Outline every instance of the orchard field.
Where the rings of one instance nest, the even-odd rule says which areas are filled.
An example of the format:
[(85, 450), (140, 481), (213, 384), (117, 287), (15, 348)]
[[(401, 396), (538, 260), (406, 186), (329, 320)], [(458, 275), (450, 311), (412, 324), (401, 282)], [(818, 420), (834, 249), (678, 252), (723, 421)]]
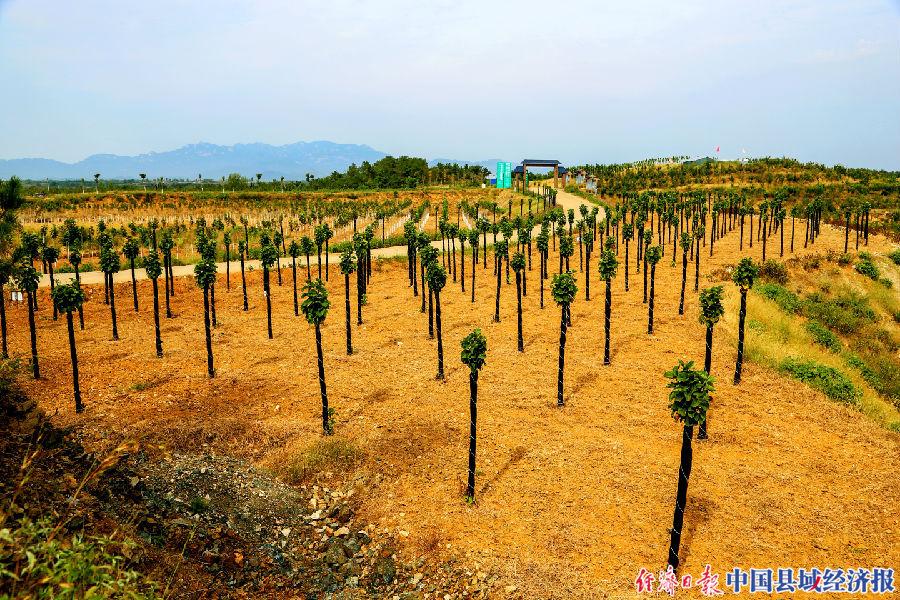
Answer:
[[(516, 233), (482, 229), (477, 257), (440, 237), (372, 253), (371, 276), (366, 284), (353, 272), (345, 281), (336, 252), (325, 276), (330, 307), (320, 327), (328, 407), (324, 433), (315, 327), (296, 313), (290, 256), (280, 256), (281, 274), (256, 262), (246, 272), (246, 311), (240, 269), (232, 249), (229, 283), (221, 264), (215, 274), (215, 326), (209, 325), (214, 377), (208, 372), (204, 293), (194, 276), (173, 276), (170, 319), (162, 302), (164, 278), (159, 282), (162, 357), (156, 356), (152, 282), (143, 275), (136, 282), (137, 312), (132, 305), (132, 280), (125, 263), (115, 276), (116, 340), (103, 287), (85, 275), (84, 330), (74, 315), (82, 413), (72, 400), (72, 363), (65, 313), (55, 320), (48, 286), (37, 289), (36, 334), (40, 379), (31, 378), (28, 308), (25, 303), (7, 303), (9, 354), (22, 362), (18, 379), (23, 391), (59, 426), (100, 456), (129, 440), (137, 441), (152, 463), (173, 457), (235, 457), (313, 495), (305, 514), (296, 515), (297, 524), (311, 520), (317, 528), (316, 548), (330, 548), (341, 521), (317, 521), (318, 495), (347, 498), (368, 537), (389, 541), (409, 577), (367, 594), (409, 589), (420, 597), (445, 597), (439, 573), (454, 572), (461, 582), (451, 595), (484, 597), (636, 597), (635, 580), (642, 566), (658, 577), (669, 559), (684, 424), (672, 421), (667, 374), (681, 359), (703, 372), (707, 326), (701, 323), (700, 291), (721, 285), (723, 312), (715, 321), (709, 373), (714, 378), (705, 439), (693, 439), (693, 466), (681, 528), (678, 572), (698, 578), (707, 564), (722, 577), (734, 568), (895, 566), (900, 563), (900, 401), (897, 396), (898, 248), (886, 236), (831, 224), (814, 209), (791, 214), (774, 201), (765, 220), (766, 246), (747, 204), (713, 203), (711, 196), (678, 196), (663, 224), (634, 195), (605, 192), (595, 203), (561, 190), (555, 199), (566, 221), (548, 226), (547, 279), (540, 278), (540, 211)], [(94, 228), (101, 217), (111, 228), (158, 219), (160, 234), (177, 221), (186, 225), (185, 256), (199, 256), (191, 246), (218, 239), (219, 249), (198, 252), (208, 265), (221, 260), (221, 229), (195, 235), (195, 229), (225, 219), (225, 228), (242, 240), (240, 216), (264, 234), (285, 216), (285, 243), (315, 234), (298, 216), (309, 207), (196, 204), (185, 199), (120, 207), (121, 198), (93, 199), (52, 213), (35, 211), (21, 215), (26, 228), (57, 227), (62, 235), (65, 219)], [(447, 223), (456, 223), (456, 206), (496, 201), (499, 219), (524, 196), (487, 190), (400, 192), (399, 203), (409, 202), (386, 220), (390, 229), (402, 237), (410, 211), (426, 203), (435, 214), (445, 198)], [(486, 338), (486, 359), (477, 377), (477, 467), (473, 494), (466, 489), (470, 453), (470, 368), (460, 360), (461, 341), (477, 328)], [(575, 292), (569, 308), (571, 326), (550, 289), (563, 261), (559, 251), (567, 244)], [(439, 300), (425, 303), (420, 261), (432, 253)], [(617, 262), (610, 280), (610, 325), (604, 325), (606, 285), (597, 261)], [(746, 317), (741, 315), (741, 288), (732, 281), (750, 257), (755, 277), (745, 281)], [(360, 233), (374, 218), (377, 208), (399, 199), (387, 192), (372, 197), (366, 220), (358, 223)], [(522, 244), (524, 292), (518, 314), (515, 250)], [(353, 240), (352, 224), (329, 215), (339, 234), (333, 242)], [(335, 570), (334, 590), (355, 588), (345, 568)], [(299, 303), (307, 280), (305, 257), (296, 260)], [(743, 321), (743, 362), (740, 383), (735, 383), (738, 336)], [(638, 255), (638, 230), (646, 220), (650, 240)], [(494, 257), (507, 241), (512, 267)], [(352, 266), (366, 270), (358, 238)], [(185, 594), (197, 583), (176, 578), (175, 589)], [(407, 259), (417, 258), (415, 294)], [(290, 586), (264, 592), (291, 598)], [(438, 344), (443, 348), (443, 380), (438, 374)], [(604, 364), (604, 338), (608, 326), (609, 364)], [(429, 335), (429, 309), (435, 312), (434, 335)], [(150, 250), (152, 235), (142, 244), (141, 258)], [(312, 255), (311, 279), (317, 279), (316, 254)], [(352, 354), (347, 354), (348, 323), (352, 332)]]

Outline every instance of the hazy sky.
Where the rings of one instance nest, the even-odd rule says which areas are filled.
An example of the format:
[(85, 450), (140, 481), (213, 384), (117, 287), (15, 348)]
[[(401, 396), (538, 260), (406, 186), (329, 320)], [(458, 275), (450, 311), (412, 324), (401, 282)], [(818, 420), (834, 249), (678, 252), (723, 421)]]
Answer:
[(35, 156), (74, 161), (93, 153), (131, 154), (167, 150), (198, 141), (226, 144), (255, 141), (278, 144), (317, 139), (367, 144), (388, 153), (464, 159), (547, 157), (570, 163), (624, 161), (677, 154), (703, 155), (721, 146), (721, 157), (784, 155), (827, 163), (900, 169), (900, 0), (724, 0), (566, 1), (382, 0), (376, 1), (186, 0), (0, 0), (0, 158)]

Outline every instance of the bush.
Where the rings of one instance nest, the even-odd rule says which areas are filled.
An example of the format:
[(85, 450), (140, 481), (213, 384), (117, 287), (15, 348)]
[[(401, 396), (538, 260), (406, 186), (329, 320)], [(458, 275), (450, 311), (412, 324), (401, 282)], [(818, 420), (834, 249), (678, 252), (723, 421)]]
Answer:
[(832, 352), (837, 353), (842, 350), (842, 345), (840, 339), (832, 332), (828, 329), (824, 327), (819, 323), (814, 321), (810, 321), (806, 324), (806, 328), (812, 337), (814, 342), (824, 347)]
[(837, 263), (842, 266), (846, 266), (851, 264), (853, 259), (853, 255), (849, 253), (845, 253), (840, 255), (837, 259)]
[(109, 537), (89, 537), (76, 534), (67, 539), (46, 519), (36, 521), (24, 520), (9, 528), (0, 529), (0, 581), (3, 581), (1, 597), (20, 598), (157, 598), (154, 586), (143, 579), (138, 572), (127, 567), (128, 561), (123, 555), (134, 549), (133, 543), (115, 541)]
[(870, 258), (862, 258), (855, 266), (855, 270), (861, 274), (873, 280), (878, 281), (880, 277), (880, 272), (876, 265), (872, 262)]
[(276, 466), (276, 470), (281, 471), (288, 483), (295, 484), (305, 483), (313, 479), (321, 472), (330, 471), (336, 472), (353, 469), (362, 459), (362, 453), (351, 442), (338, 438), (330, 437), (316, 442), (311, 446), (298, 454), (292, 455), (287, 455), (281, 465)]
[(784, 286), (788, 281), (788, 274), (786, 266), (782, 263), (773, 259), (768, 259), (760, 267), (759, 274), (759, 278), (764, 281), (773, 282)]
[(895, 264), (900, 265), (900, 248), (898, 248), (888, 254), (888, 256)]
[(757, 284), (753, 289), (759, 294), (768, 299), (773, 301), (784, 311), (790, 313), (798, 313), (802, 306), (802, 301), (797, 295), (778, 284), (774, 283)]
[(891, 400), (900, 409), (900, 372), (893, 357), (887, 354), (869, 355), (862, 357), (853, 353), (848, 353), (846, 360), (847, 364), (857, 369), (865, 380), (878, 392)]
[(865, 298), (853, 292), (849, 292), (830, 299), (819, 293), (815, 293), (808, 295), (802, 304), (803, 315), (812, 320), (818, 321), (833, 331), (843, 334), (857, 333), (865, 324), (877, 321), (877, 316)]
[(780, 370), (822, 392), (831, 399), (850, 405), (857, 405), (863, 393), (844, 374), (834, 368), (819, 364), (812, 361), (798, 360), (789, 356), (781, 362), (779, 366)]
[(878, 280), (878, 281), (887, 288), (890, 289), (893, 287), (893, 282), (889, 278), (883, 277)]

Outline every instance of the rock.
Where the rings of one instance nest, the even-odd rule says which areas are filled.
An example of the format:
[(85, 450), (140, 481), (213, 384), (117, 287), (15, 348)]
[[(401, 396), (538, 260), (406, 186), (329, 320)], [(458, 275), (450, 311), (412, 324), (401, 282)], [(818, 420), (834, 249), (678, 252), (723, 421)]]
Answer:
[(342, 523), (346, 523), (350, 521), (354, 515), (353, 509), (347, 504), (343, 502), (340, 506), (336, 513), (333, 516), (336, 520)]
[(422, 600), (422, 594), (417, 591), (409, 591), (399, 596), (400, 600)]
[(418, 583), (422, 580), (423, 576), (421, 573), (416, 573), (413, 577), (410, 583), (414, 586), (418, 585)]
[(344, 550), (340, 544), (332, 544), (325, 553), (324, 559), (327, 564), (334, 566), (338, 566), (342, 565), (348, 560)]
[(360, 544), (365, 545), (369, 544), (371, 541), (371, 539), (366, 532), (361, 530), (361, 531), (357, 532), (356, 537)]
[(381, 584), (388, 585), (392, 583), (396, 575), (396, 567), (394, 559), (389, 556), (385, 556), (376, 561), (373, 568), (373, 576), (376, 584)]
[(320, 520), (322, 517), (322, 511), (320, 510), (316, 510), (316, 511), (309, 515), (308, 518), (309, 520), (314, 521)]
[(361, 546), (357, 539), (351, 536), (344, 541), (344, 546), (347, 552), (351, 556), (356, 554), (361, 551)]
[(507, 594), (511, 594), (515, 592), (517, 590), (517, 586), (513, 585), (509, 585), (505, 587), (505, 591)]
[(285, 537), (287, 537), (289, 536), (291, 532), (291, 528), (284, 528), (281, 530), (281, 534)]
[(349, 527), (343, 526), (338, 529), (334, 534), (336, 536), (341, 537), (348, 536), (350, 533)]

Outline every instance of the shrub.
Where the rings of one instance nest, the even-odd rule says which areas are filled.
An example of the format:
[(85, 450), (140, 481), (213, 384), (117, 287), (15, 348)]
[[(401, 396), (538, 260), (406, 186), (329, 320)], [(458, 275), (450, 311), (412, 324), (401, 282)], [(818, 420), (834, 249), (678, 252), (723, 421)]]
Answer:
[(888, 256), (895, 264), (900, 265), (900, 248), (898, 248), (888, 254)]
[(117, 541), (105, 536), (91, 537), (76, 534), (67, 539), (46, 518), (34, 522), (24, 518), (20, 523), (0, 530), (0, 581), (5, 581), (3, 588), (14, 590), (10, 597), (57, 598), (157, 598), (153, 585), (143, 579), (138, 572), (127, 568), (128, 560), (123, 556), (134, 548), (134, 543)]
[(842, 345), (840, 339), (831, 331), (817, 322), (810, 321), (806, 324), (806, 328), (812, 337), (814, 342), (824, 347), (832, 352), (837, 353), (842, 350)]
[(778, 283), (776, 284), (785, 285), (788, 281), (788, 273), (785, 264), (776, 260), (770, 259), (761, 264), (759, 272), (759, 278), (764, 281)]
[(850, 265), (853, 260), (852, 254), (848, 253), (844, 253), (839, 256), (836, 261), (839, 265), (844, 266)]
[(893, 287), (893, 283), (889, 278), (883, 277), (878, 279), (879, 282), (887, 288), (890, 289)]
[(861, 274), (873, 280), (878, 281), (880, 277), (880, 272), (877, 266), (872, 262), (870, 258), (863, 258), (855, 264), (855, 270)]
[(763, 283), (753, 288), (757, 293), (774, 302), (784, 311), (788, 313), (798, 313), (802, 306), (802, 301), (797, 295), (778, 284), (774, 283)]
[(856, 405), (863, 394), (845, 375), (836, 369), (807, 360), (799, 360), (788, 356), (779, 365), (780, 370), (822, 392), (831, 399), (850, 405)]
[(819, 293), (815, 293), (808, 295), (802, 304), (803, 314), (811, 320), (818, 321), (830, 329), (843, 334), (850, 334), (858, 331), (867, 323), (876, 321), (877, 317), (865, 298), (853, 292), (849, 292), (830, 299)]

